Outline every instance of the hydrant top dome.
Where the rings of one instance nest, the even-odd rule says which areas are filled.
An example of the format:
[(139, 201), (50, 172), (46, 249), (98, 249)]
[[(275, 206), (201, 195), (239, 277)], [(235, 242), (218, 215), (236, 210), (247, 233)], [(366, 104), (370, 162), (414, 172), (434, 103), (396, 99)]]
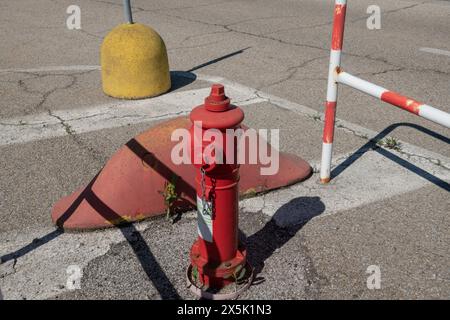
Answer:
[(244, 119), (244, 114), (242, 110), (234, 105), (230, 104), (230, 99), (226, 97), (223, 85), (217, 84), (213, 84), (211, 88), (211, 92), (209, 96), (205, 98), (205, 103), (194, 108), (190, 115), (190, 120), (194, 123), (201, 120), (202, 128), (206, 129), (213, 128), (221, 130), (237, 127)]

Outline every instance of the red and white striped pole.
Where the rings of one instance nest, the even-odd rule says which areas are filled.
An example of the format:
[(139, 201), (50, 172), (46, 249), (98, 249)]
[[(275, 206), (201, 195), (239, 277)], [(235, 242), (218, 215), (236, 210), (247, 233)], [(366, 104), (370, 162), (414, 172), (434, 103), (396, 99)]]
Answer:
[(344, 31), (346, 8), (346, 0), (335, 0), (335, 7), (332, 37), (332, 47), (330, 57), (330, 62), (328, 80), (326, 109), (325, 114), (325, 119), (320, 177), (321, 183), (328, 183), (330, 180), (331, 170), (332, 150), (335, 122), (335, 116), (337, 101), (337, 97), (338, 83), (344, 84), (412, 113), (446, 127), (450, 129), (450, 114), (435, 108), (371, 83), (342, 71), (342, 69), (340, 65)]
[(354, 76), (348, 73), (344, 72), (339, 68), (335, 71), (335, 79), (338, 83), (342, 83), (367, 94), (414, 114), (429, 120), (446, 127), (450, 129), (450, 114), (402, 95), (379, 86)]
[(330, 55), (329, 72), (328, 76), (327, 97), (325, 115), (325, 123), (323, 135), (323, 141), (321, 167), (320, 178), (321, 182), (326, 183), (330, 182), (331, 161), (335, 122), (335, 117), (337, 102), (338, 84), (335, 78), (335, 72), (340, 67), (341, 61), (341, 55), (345, 23), (346, 7), (346, 0), (336, 0), (335, 3), (331, 50)]

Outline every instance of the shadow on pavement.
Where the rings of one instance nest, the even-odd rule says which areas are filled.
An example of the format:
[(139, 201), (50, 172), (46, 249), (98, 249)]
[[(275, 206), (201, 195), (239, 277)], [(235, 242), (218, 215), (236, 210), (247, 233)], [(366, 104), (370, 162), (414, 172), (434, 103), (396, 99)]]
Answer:
[[(135, 226), (126, 220), (107, 205), (93, 192), (92, 188), (98, 176), (98, 173), (80, 194), (77, 198), (58, 220), (56, 221), (56, 225), (61, 228), (56, 230), (41, 238), (41, 241), (34, 241), (30, 244), (14, 252), (1, 257), (2, 264), (7, 261), (21, 256), (52, 240), (64, 232), (62, 228), (66, 222), (76, 210), (80, 204), (84, 201), (88, 202), (93, 209), (105, 219), (118, 227), (134, 252), (147, 276), (157, 290), (162, 299), (178, 299), (180, 298), (176, 290), (168, 278), (155, 258), (145, 240)], [(136, 141), (133, 139), (126, 145), (139, 156), (143, 156), (149, 152)], [(160, 162), (155, 158), (150, 160), (146, 158), (144, 161), (149, 165), (153, 167)], [(162, 166), (159, 166), (159, 172), (162, 174), (167, 173), (161, 171)]]
[(388, 127), (381, 132), (361, 147), (344, 161), (332, 170), (331, 174), (331, 178), (334, 179), (344, 171), (368, 151), (372, 150), (389, 159), (441, 188), (447, 191), (450, 191), (450, 185), (445, 181), (422, 169), (407, 161), (387, 150), (378, 146), (377, 142), (381, 140), (398, 127), (409, 127), (415, 129), (431, 136), (443, 142), (448, 144), (450, 143), (450, 139), (426, 128), (412, 123), (396, 123)]
[(242, 53), (246, 50), (252, 47), (247, 47), (233, 52), (214, 59), (196, 66), (186, 71), (188, 72), (192, 72), (202, 68), (216, 63), (226, 59)]
[[(282, 247), (309, 221), (313, 218), (321, 214), (325, 211), (325, 206), (319, 197), (299, 197), (290, 201), (279, 208), (269, 222), (267, 222), (263, 228), (245, 239), (245, 235), (241, 232), (241, 236), (247, 248), (248, 260), (254, 268), (255, 275), (259, 274), (263, 269), (266, 261), (276, 250)], [(255, 285), (262, 279), (256, 278)]]
[(170, 91), (168, 92), (172, 92), (178, 89), (188, 85), (195, 81), (197, 77), (194, 73), (190, 72), (178, 71), (170, 71), (171, 85)]
[(242, 53), (252, 47), (248, 47), (241, 49), (222, 56), (201, 64), (194, 67), (186, 71), (170, 71), (171, 83), (171, 88), (169, 92), (171, 92), (188, 85), (195, 81), (197, 77), (193, 72), (202, 68), (216, 63), (234, 56)]
[(53, 231), (42, 237), (38, 238), (32, 240), (32, 242), (16, 251), (4, 255), (0, 257), (0, 264), (5, 263), (11, 260), (17, 259), (45, 244), (49, 242), (57, 237), (63, 233), (64, 231), (60, 229), (57, 229)]
[(106, 219), (120, 225), (119, 229), (131, 247), (134, 253), (138, 259), (144, 271), (159, 293), (162, 299), (180, 299), (179, 295), (155, 258), (145, 240), (135, 226), (127, 221), (105, 204), (92, 190), (89, 186), (82, 192), (83, 197), (94, 209)]

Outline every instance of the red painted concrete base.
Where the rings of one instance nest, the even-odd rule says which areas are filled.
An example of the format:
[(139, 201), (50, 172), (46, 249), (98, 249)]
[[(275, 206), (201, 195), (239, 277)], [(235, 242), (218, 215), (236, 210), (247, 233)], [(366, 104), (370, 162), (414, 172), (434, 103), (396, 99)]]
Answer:
[[(55, 224), (65, 229), (91, 229), (102, 228), (140, 220), (165, 213), (166, 207), (162, 193), (168, 180), (175, 182), (176, 189), (179, 199), (176, 204), (177, 210), (185, 210), (195, 207), (196, 203), (195, 180), (195, 167), (191, 165), (176, 165), (171, 162), (170, 155), (172, 148), (176, 143), (170, 140), (172, 130), (179, 128), (189, 128), (191, 123), (187, 116), (167, 121), (152, 128), (137, 136), (116, 152), (92, 181), (85, 187), (68, 196), (61, 199), (55, 204), (52, 210), (52, 219)], [(280, 153), (280, 170), (275, 176), (260, 176), (260, 164), (248, 165), (241, 165), (240, 170), (241, 177), (239, 187), (241, 195), (250, 195), (260, 192), (274, 189), (301, 181), (309, 177), (311, 173), (311, 168), (307, 162), (293, 155)]]

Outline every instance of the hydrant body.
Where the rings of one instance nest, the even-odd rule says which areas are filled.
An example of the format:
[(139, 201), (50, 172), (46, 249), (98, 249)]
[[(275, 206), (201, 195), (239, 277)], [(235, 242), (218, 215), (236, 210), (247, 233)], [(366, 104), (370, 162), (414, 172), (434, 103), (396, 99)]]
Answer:
[[(238, 273), (245, 269), (246, 261), (246, 250), (239, 244), (238, 225), (238, 194), (239, 166), (237, 162), (237, 137), (234, 133), (236, 129), (240, 129), (240, 125), (244, 117), (244, 113), (240, 108), (230, 104), (230, 100), (225, 95), (223, 85), (214, 84), (211, 90), (211, 95), (206, 98), (204, 104), (193, 109), (190, 116), (192, 122), (191, 131), (191, 160), (198, 169), (196, 175), (198, 230), (198, 237), (192, 247), (190, 256), (192, 269), (198, 278), (197, 280), (202, 287), (219, 289), (235, 281)], [(214, 131), (216, 139), (211, 138), (207, 131)]]

